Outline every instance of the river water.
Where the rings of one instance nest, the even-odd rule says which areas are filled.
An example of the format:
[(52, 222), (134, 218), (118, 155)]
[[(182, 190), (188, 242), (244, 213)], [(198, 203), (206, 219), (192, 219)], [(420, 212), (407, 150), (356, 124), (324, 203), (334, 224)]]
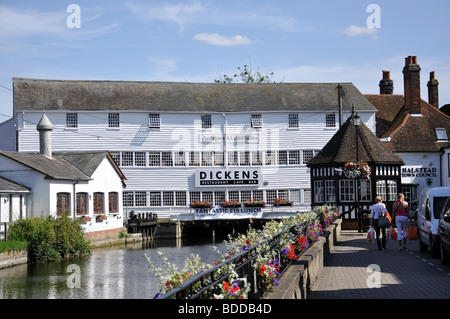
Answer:
[(152, 273), (145, 255), (149, 256), (155, 265), (160, 268), (164, 265), (157, 252), (162, 252), (168, 259), (170, 263), (177, 265), (179, 270), (183, 269), (186, 258), (193, 254), (198, 254), (202, 262), (212, 263), (220, 258), (219, 254), (214, 250), (213, 245), (221, 252), (225, 252), (224, 240), (196, 239), (183, 239), (157, 240), (153, 241), (150, 248), (144, 243), (137, 243), (103, 249), (95, 249), (90, 256), (65, 260), (59, 262), (26, 264), (0, 270), (0, 299), (141, 299), (152, 298), (158, 293), (160, 286), (159, 279)]

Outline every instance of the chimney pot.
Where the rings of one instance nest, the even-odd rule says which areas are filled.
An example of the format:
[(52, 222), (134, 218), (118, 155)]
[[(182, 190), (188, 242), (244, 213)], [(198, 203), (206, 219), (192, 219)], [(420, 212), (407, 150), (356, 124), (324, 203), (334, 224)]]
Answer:
[(438, 89), (438, 85), (439, 83), (437, 79), (435, 79), (435, 71), (431, 71), (433, 72), (430, 72), (430, 79), (427, 84), (428, 90), (428, 100), (429, 104), (436, 108), (439, 108)]
[(383, 77), (382, 78), (379, 83), (380, 90), (380, 94), (393, 94), (393, 82), (390, 78), (390, 71), (382, 70)]
[(405, 60), (405, 67), (403, 68), (404, 80), (404, 89), (405, 109), (409, 111), (412, 114), (421, 114), (421, 109), (420, 86), (420, 72), (421, 68), (417, 63), (417, 56), (408, 56)]

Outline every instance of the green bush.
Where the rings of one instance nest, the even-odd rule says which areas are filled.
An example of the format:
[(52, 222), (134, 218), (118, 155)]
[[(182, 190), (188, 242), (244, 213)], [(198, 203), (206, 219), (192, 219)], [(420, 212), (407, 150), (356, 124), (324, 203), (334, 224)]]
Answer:
[(15, 240), (7, 240), (9, 241), (4, 241), (0, 242), (0, 254), (1, 252), (17, 250), (22, 250), (27, 248), (27, 242), (23, 241)]
[(78, 220), (74, 221), (66, 216), (64, 216), (56, 219), (52, 217), (44, 218), (21, 219), (15, 224), (10, 227), (9, 231), (11, 240), (26, 241), (28, 248), (28, 252), (30, 260), (35, 262), (44, 261), (54, 261), (59, 260), (68, 255), (81, 254), (86, 254), (90, 253), (90, 249), (89, 242), (83, 236), (83, 230)]

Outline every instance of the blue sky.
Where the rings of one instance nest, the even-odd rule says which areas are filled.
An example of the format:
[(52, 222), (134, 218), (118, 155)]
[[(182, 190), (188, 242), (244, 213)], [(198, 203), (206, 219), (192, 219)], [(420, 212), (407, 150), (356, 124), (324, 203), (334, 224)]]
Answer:
[[(421, 96), (428, 101), (426, 84), (429, 78), (429, 72), (434, 71), (439, 82), (439, 106), (450, 103), (450, 18), (450, 2), (443, 0), (419, 1), (364, 1), (360, 0), (342, 1), (269, 0), (209, 1), (205, 0), (127, 1), (104, 0), (100, 1), (42, 1), (0, 0), (0, 123), (12, 116), (12, 77), (55, 79), (208, 82), (212, 82), (224, 74), (233, 75), (238, 66), (248, 65), (264, 74), (274, 73), (272, 80), (279, 82), (353, 82), (362, 93), (377, 94), (383, 69), (391, 71), (391, 77), (394, 81), (394, 94), (403, 94), (403, 75), (404, 57), (416, 55), (421, 68)], [(72, 10), (71, 4), (77, 5), (80, 11)]]

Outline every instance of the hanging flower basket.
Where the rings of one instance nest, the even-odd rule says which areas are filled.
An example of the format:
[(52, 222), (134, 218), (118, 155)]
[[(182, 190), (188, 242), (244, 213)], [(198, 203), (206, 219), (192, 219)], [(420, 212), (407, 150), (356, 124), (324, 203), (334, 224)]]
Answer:
[(289, 199), (280, 199), (278, 198), (274, 200), (273, 205), (278, 207), (281, 206), (291, 206), (291, 207), (293, 206), (293, 202), (288, 200)]
[(262, 207), (262, 208), (266, 207), (266, 203), (262, 200), (253, 200), (251, 199), (246, 202), (245, 202), (244, 206), (247, 207)]
[(344, 174), (347, 178), (354, 179), (370, 179), (371, 169), (366, 162), (360, 161), (362, 162), (347, 162), (344, 167), (343, 170)]
[(242, 203), (238, 201), (234, 200), (232, 201), (223, 201), (220, 206), (224, 208), (237, 208), (242, 206)]
[(190, 203), (190, 207), (193, 208), (205, 208), (210, 209), (208, 208), (213, 208), (213, 204), (209, 202), (205, 201), (193, 201)]

